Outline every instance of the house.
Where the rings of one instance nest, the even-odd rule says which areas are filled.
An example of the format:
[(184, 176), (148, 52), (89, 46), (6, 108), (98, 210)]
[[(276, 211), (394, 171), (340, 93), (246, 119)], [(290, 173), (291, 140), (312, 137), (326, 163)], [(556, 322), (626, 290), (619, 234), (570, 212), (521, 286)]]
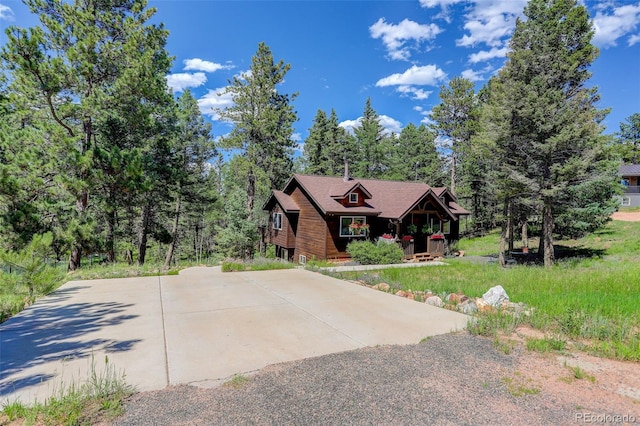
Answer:
[(275, 244), (277, 257), (304, 263), (309, 259), (336, 259), (349, 257), (346, 251), (347, 244), (355, 239), (376, 239), (385, 234), (402, 247), (407, 258), (417, 253), (445, 254), (446, 244), (459, 239), (459, 218), (471, 214), (456, 203), (456, 197), (446, 188), (433, 188), (424, 183), (348, 178), (348, 171), (345, 177), (340, 177), (294, 174), (281, 190), (273, 190), (263, 208), (271, 214), (265, 242)]
[(628, 164), (619, 166), (619, 174), (621, 177), (621, 182), (624, 188), (621, 198), (621, 206), (640, 206), (640, 164)]

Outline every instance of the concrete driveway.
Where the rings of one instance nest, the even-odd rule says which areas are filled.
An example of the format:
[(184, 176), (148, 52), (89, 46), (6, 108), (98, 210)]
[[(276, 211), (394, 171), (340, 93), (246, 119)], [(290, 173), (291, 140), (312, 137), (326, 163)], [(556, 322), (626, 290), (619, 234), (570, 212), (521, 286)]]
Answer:
[(140, 391), (161, 389), (169, 385), (188, 384), (204, 387), (216, 386), (237, 374), (246, 374), (272, 364), (377, 345), (418, 343), (424, 337), (464, 329), (468, 316), (388, 294), (301, 269), (257, 272), (223, 273), (217, 268), (188, 268), (176, 276), (80, 281), (68, 282), (58, 290), (0, 326), (0, 406), (18, 399), (26, 403), (43, 400), (69, 384), (85, 381), (92, 362), (98, 372), (104, 371), (107, 363), (126, 375), (126, 380)]

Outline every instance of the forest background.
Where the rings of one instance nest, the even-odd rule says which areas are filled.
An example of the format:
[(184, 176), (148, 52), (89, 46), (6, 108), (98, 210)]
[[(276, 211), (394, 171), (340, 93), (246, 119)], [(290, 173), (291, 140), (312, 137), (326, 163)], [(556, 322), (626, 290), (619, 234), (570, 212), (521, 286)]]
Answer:
[(341, 176), (346, 160), (354, 177), (422, 181), (434, 186), (449, 186), (472, 213), (465, 232), (478, 235), (501, 225), (503, 252), (515, 228), (540, 236), (539, 258), (547, 266), (554, 264), (553, 240), (587, 234), (603, 225), (615, 209), (620, 188), (617, 167), (622, 162), (639, 161), (640, 114), (628, 116), (616, 136), (604, 135), (602, 122), (608, 111), (597, 109), (598, 89), (589, 85), (589, 69), (599, 54), (591, 41), (595, 32), (586, 9), (574, 0), (530, 1), (515, 28), (506, 65), (477, 93), (471, 80), (456, 76), (440, 88), (440, 104), (431, 111), (432, 125), (407, 124), (398, 135), (385, 132), (370, 98), (363, 107), (363, 117), (351, 133), (342, 128), (336, 110), (318, 110), (309, 130), (302, 156), (294, 156), (295, 93), (280, 93), (280, 87), (292, 65), (275, 59), (267, 43), (259, 43), (248, 72), (233, 78), (223, 94), (231, 97), (234, 105), (219, 111), (220, 117), (234, 125), (230, 133), (216, 140), (189, 90), (175, 98), (166, 81), (173, 60), (166, 48), (169, 33), (162, 25), (150, 23), (155, 11), (143, 1), (69, 2), (26, 0), (32, 12), (40, 16), (39, 27), (7, 29), (8, 42), (1, 50), (0, 103), (0, 227), (4, 264), (25, 265), (15, 257), (37, 252), (53, 262), (65, 262), (69, 271), (79, 269), (87, 258), (108, 262), (161, 262), (167, 267), (180, 260), (203, 263), (229, 256), (252, 256), (258, 248), (260, 226), (269, 226), (269, 217), (260, 209), (272, 189), (281, 188), (293, 172)]

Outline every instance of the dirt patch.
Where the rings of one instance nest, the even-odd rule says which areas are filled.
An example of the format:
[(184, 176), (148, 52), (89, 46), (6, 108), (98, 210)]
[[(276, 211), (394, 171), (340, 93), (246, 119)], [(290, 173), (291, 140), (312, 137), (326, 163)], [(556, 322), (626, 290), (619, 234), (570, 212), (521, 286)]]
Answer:
[(615, 220), (631, 222), (640, 222), (640, 211), (627, 212), (623, 211), (619, 211), (612, 214), (612, 219)]
[[(518, 356), (514, 373), (522, 383), (529, 383), (531, 387), (540, 389), (540, 393), (546, 395), (550, 400), (565, 406), (570, 405), (576, 407), (575, 420), (581, 423), (588, 423), (588, 416), (604, 413), (613, 413), (630, 416), (627, 421), (609, 421), (605, 423), (629, 423), (640, 422), (640, 365), (635, 362), (626, 362), (595, 357), (578, 351), (552, 352), (543, 354), (522, 349)], [(546, 336), (540, 331), (523, 327), (507, 338), (523, 346), (527, 338), (542, 338)], [(630, 422), (632, 416), (636, 420)]]

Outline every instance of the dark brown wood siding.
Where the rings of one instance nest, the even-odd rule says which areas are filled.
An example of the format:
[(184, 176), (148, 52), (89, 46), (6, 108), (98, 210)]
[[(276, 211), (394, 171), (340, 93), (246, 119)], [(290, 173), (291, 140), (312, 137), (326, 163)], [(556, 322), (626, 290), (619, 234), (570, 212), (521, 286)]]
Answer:
[[(295, 248), (295, 232), (291, 222), (295, 221), (296, 217), (288, 217), (279, 204), (276, 204), (270, 213), (270, 237), (269, 242), (284, 248)], [(280, 230), (273, 229), (273, 213), (278, 213), (282, 214), (282, 229)]]
[(320, 259), (327, 259), (325, 243), (326, 243), (326, 224), (323, 216), (299, 187), (293, 190), (290, 196), (300, 208), (298, 219), (295, 246), (294, 261), (298, 261), (300, 255), (305, 255), (308, 261), (313, 258)]
[(349, 193), (345, 198), (337, 200), (339, 203), (346, 207), (361, 207), (367, 205), (367, 204), (364, 193), (363, 192), (360, 188), (357, 188), (356, 190), (352, 192), (358, 194), (358, 202), (356, 203), (351, 203)]
[[(388, 221), (382, 221), (375, 217), (367, 216), (367, 222), (370, 226), (369, 233), (367, 236), (357, 237), (340, 237), (340, 222), (342, 216), (335, 215), (327, 218), (327, 258), (340, 258), (349, 257), (349, 256), (346, 250), (348, 243), (355, 240), (362, 240), (376, 238), (382, 234), (381, 229), (384, 229)], [(355, 214), (352, 216), (361, 216), (356, 214)], [(351, 215), (343, 215), (347, 217)]]

